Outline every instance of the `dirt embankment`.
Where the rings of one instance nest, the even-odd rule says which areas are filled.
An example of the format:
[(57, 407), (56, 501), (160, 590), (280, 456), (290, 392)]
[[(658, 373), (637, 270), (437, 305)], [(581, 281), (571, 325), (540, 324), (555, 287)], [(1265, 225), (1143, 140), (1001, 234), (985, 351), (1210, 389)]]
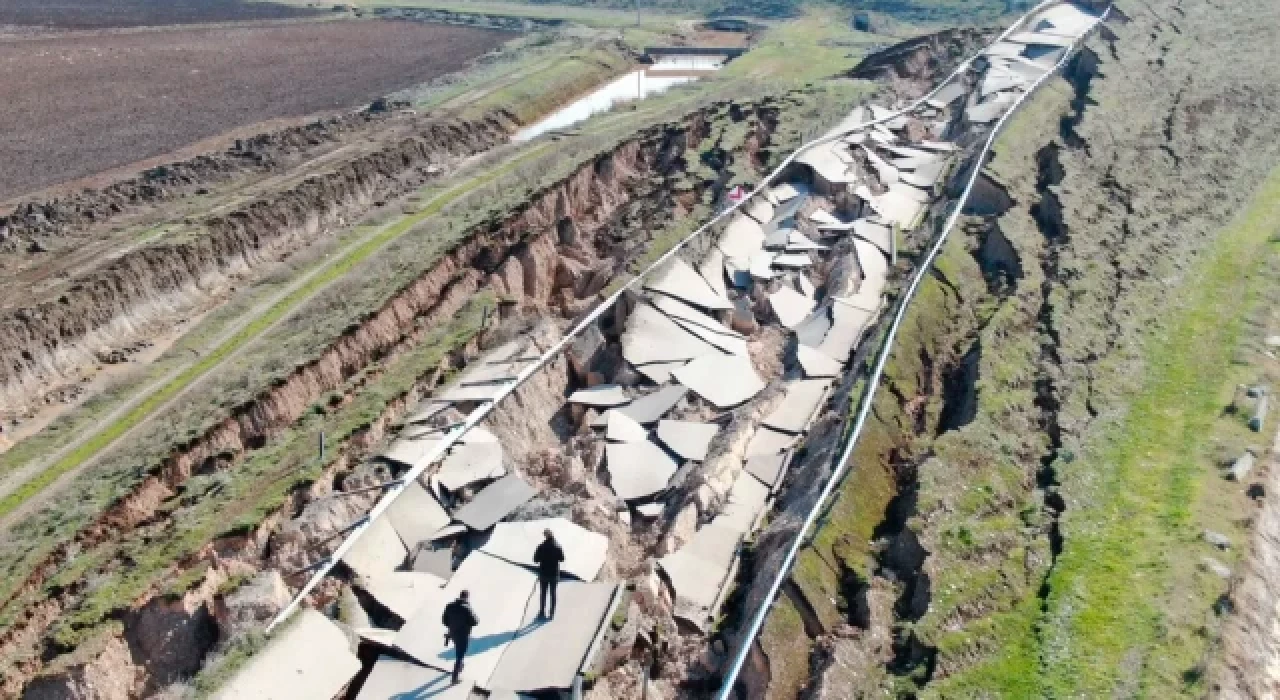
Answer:
[(0, 400), (16, 410), (65, 379), (75, 377), (77, 369), (96, 361), (96, 349), (134, 340), (139, 332), (173, 320), (176, 312), (191, 308), (229, 275), (254, 268), (277, 253), (342, 225), (427, 175), (430, 167), (487, 149), (505, 139), (511, 123), (500, 114), (478, 121), (433, 120), (421, 126), (414, 136), (348, 162), (335, 170), (305, 180), (287, 190), (203, 222), (204, 234), (183, 243), (156, 245), (135, 250), (88, 274), (58, 299), (8, 313), (0, 322)]
[(150, 168), (133, 177), (125, 178), (97, 189), (87, 189), (45, 199), (33, 199), (14, 204), (0, 220), (0, 249), (12, 251), (37, 244), (55, 249), (63, 239), (86, 235), (86, 227), (100, 225), (131, 209), (164, 202), (241, 173), (268, 173), (322, 145), (334, 143), (353, 133), (376, 127), (393, 113), (368, 109), (357, 113), (326, 118), (237, 140), (225, 150)]
[[(750, 106), (713, 106), (676, 124), (653, 128), (584, 165), (561, 182), (538, 193), (516, 211), (478, 228), (437, 264), (311, 362), (234, 412), (225, 421), (176, 451), (140, 485), (43, 563), (17, 595), (36, 591), (71, 557), (141, 537), (157, 547), (164, 539), (173, 514), (159, 510), (160, 502), (179, 492), (192, 473), (228, 470), (294, 423), (311, 406), (371, 366), (409, 350), (422, 341), (423, 329), (448, 321), (480, 288), (491, 288), (518, 308), (535, 317), (552, 309), (567, 318), (583, 312), (630, 261), (645, 253), (660, 222), (679, 216), (708, 189), (723, 185), (721, 173), (690, 178), (685, 170), (703, 167), (697, 158), (686, 158), (686, 152), (710, 146), (720, 151), (726, 168), (738, 157), (753, 163), (770, 137), (779, 107), (767, 103)], [(303, 529), (280, 525), (344, 479), (376, 481), (374, 472), (351, 472), (391, 420), (474, 351), (474, 345), (422, 379), (359, 434), (337, 449), (342, 451), (327, 474), (253, 532), (214, 541), (198, 555), (176, 563), (166, 579), (208, 565), (203, 584), (182, 598), (182, 629), (192, 631), (173, 658), (201, 658), (209, 646), (194, 611), (216, 608), (224, 602), (209, 581), (278, 566), (293, 570), (324, 554), (306, 544), (316, 533), (342, 526), (364, 505), (359, 499), (346, 499)], [(4, 692), (17, 693), (56, 657), (74, 652), (54, 644), (46, 635), (58, 617), (72, 612), (89, 591), (76, 584), (18, 613), (19, 622), (0, 636), (0, 659), (30, 649), (29, 661), (5, 681)], [(140, 599), (122, 601), (109, 615), (123, 623), (123, 636), (138, 648), (136, 637), (159, 616), (174, 616), (173, 603), (158, 603), (154, 591)], [(125, 670), (133, 695), (169, 681), (174, 673), (149, 666), (151, 656), (136, 653)], [(54, 665), (39, 683), (68, 687), (96, 668), (93, 661)], [(747, 123), (736, 144), (707, 144), (712, 118)], [(231, 626), (222, 626), (223, 637), (233, 633)]]
[(905, 97), (918, 97), (916, 93), (902, 83), (930, 89), (961, 61), (971, 56), (998, 33), (992, 29), (959, 28), (928, 34), (899, 43), (869, 55), (853, 70), (848, 73), (849, 77), (883, 81), (893, 86)]

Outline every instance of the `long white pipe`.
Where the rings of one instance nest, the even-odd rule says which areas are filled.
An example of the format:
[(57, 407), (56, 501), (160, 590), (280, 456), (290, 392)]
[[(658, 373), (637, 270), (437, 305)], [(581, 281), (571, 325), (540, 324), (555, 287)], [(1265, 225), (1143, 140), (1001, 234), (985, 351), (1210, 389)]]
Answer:
[[(267, 627), (268, 634), (293, 613), (299, 605), (345, 555), (370, 526), (430, 465), (443, 458), (446, 452), (469, 430), (486, 418), (496, 405), (520, 387), (527, 379), (561, 353), (568, 344), (609, 309), (627, 291), (633, 288), (644, 278), (674, 256), (689, 243), (757, 196), (783, 173), (801, 153), (815, 146), (829, 142), (908, 113), (923, 104), (952, 79), (968, 68), (971, 58), (962, 63), (930, 92), (908, 106), (887, 115), (811, 141), (798, 148), (757, 185), (748, 197), (727, 208), (676, 244), (666, 253), (600, 304), (556, 344), (518, 374), (514, 381), (504, 386), (492, 399), (476, 408), (465, 421), (446, 434), (429, 456), (402, 477), (402, 484), (391, 490), (370, 510), (366, 521), (351, 533)], [(1024, 17), (1062, 0), (1046, 0)], [(998, 38), (1003, 38), (1014, 30), (1011, 26)]]
[[(723, 680), (717, 700), (728, 700), (753, 642), (758, 635), (783, 582), (788, 578), (799, 552), (824, 505), (842, 480), (872, 405), (872, 400), (883, 375), (883, 369), (892, 350), (895, 338), (910, 302), (959, 218), (995, 139), (1007, 121), (1028, 98), (1050, 77), (1056, 74), (1072, 56), (1076, 47), (1111, 12), (1109, 6), (1052, 68), (1033, 83), (1011, 106), (993, 127), (973, 167), (968, 181), (941, 233), (918, 269), (898, 308), (863, 394), (856, 419), (838, 463), (791, 545), (747, 631), (740, 637), (738, 649), (732, 665)], [(1059, 4), (1052, 0), (1038, 6), (1003, 33), (1001, 39), (1033, 14), (1038, 14), (1046, 5)]]

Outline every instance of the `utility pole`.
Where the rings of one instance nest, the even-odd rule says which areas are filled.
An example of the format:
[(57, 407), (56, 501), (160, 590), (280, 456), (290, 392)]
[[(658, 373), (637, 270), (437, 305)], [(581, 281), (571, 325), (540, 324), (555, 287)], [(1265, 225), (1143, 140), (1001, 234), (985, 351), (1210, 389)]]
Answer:
[(639, 27), (641, 26), (641, 19), (640, 0), (635, 0), (636, 14), (636, 26)]

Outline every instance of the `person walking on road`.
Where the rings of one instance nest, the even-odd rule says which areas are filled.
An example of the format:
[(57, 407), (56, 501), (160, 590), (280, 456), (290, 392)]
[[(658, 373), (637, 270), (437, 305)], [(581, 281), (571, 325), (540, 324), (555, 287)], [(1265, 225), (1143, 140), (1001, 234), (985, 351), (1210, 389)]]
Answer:
[(452, 677), (454, 684), (460, 683), (460, 674), (464, 665), (464, 658), (468, 649), (472, 629), (478, 625), (479, 621), (469, 602), (469, 592), (464, 590), (459, 593), (458, 598), (446, 605), (442, 615), (442, 622), (448, 631), (446, 637), (446, 645), (451, 638), (455, 646), (456, 656)]
[[(545, 619), (554, 618), (557, 599), (556, 590), (560, 575), (560, 564), (565, 561), (564, 553), (550, 529), (544, 529), (544, 540), (535, 551), (533, 559), (538, 567), (538, 574), (540, 589), (540, 617)], [(547, 614), (547, 603), (550, 598), (550, 612)]]

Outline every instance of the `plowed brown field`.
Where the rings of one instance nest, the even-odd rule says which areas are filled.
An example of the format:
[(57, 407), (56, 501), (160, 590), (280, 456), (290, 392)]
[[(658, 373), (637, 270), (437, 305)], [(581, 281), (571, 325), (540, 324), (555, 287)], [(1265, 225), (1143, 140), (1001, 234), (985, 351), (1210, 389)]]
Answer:
[(0, 202), (46, 187), (172, 152), (189, 144), (258, 122), (354, 106), (392, 91), (455, 71), (511, 36), (499, 31), (405, 22), (347, 20), (324, 22), (280, 23), (221, 27), (76, 33), (53, 37), (0, 41), (0, 144)]

